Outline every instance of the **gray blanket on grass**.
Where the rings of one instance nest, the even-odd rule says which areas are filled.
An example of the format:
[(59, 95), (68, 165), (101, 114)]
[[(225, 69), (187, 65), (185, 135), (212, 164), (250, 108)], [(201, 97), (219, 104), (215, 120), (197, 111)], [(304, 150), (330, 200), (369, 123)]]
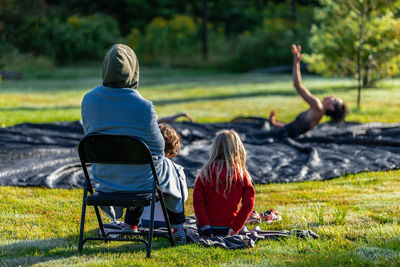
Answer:
[[(245, 225), (238, 234), (239, 235), (231, 236), (200, 237), (196, 224), (196, 217), (193, 215), (187, 217), (184, 226), (187, 237), (187, 242), (192, 243), (198, 243), (206, 247), (221, 247), (227, 249), (238, 249), (255, 247), (256, 242), (259, 240), (265, 240), (269, 239), (276, 240), (280, 240), (292, 236), (303, 239), (310, 238), (319, 238), (319, 236), (310, 230), (300, 230), (298, 229), (289, 231), (285, 230), (279, 231), (263, 231), (259, 226), (255, 226), (251, 231)], [(104, 224), (106, 234), (107, 232), (117, 232), (121, 230), (120, 223), (115, 223)], [(154, 236), (164, 237), (168, 238), (167, 229), (165, 228), (159, 228), (154, 231)], [(146, 228), (142, 230), (144, 234), (148, 234), (148, 229)], [(113, 235), (116, 237), (119, 235)]]

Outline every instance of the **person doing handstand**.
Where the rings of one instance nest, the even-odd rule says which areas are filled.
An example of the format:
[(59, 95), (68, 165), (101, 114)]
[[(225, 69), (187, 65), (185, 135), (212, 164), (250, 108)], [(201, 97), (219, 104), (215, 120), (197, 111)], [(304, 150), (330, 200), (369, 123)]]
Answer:
[(295, 120), (287, 124), (276, 121), (276, 111), (271, 111), (269, 118), (270, 123), (274, 126), (278, 127), (279, 129), (272, 130), (261, 134), (257, 134), (256, 138), (271, 137), (296, 137), (312, 129), (319, 124), (324, 115), (330, 116), (332, 122), (338, 123), (343, 121), (347, 113), (347, 107), (343, 100), (334, 96), (325, 97), (322, 101), (315, 96), (304, 86), (302, 82), (300, 64), (303, 56), (301, 52), (301, 46), (292, 45), (293, 63), (293, 83), (295, 88), (298, 93), (309, 106), (309, 109), (299, 114), (295, 119)]

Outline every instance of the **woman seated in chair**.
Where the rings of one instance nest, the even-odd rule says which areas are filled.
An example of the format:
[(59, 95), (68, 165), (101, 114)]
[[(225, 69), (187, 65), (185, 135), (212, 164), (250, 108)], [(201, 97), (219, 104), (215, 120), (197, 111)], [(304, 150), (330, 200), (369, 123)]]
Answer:
[[(183, 224), (185, 219), (183, 202), (187, 195), (186, 179), (182, 167), (176, 164), (164, 156), (164, 139), (158, 126), (156, 111), (152, 103), (141, 96), (138, 90), (139, 78), (139, 64), (135, 53), (130, 47), (120, 44), (116, 44), (109, 49), (103, 61), (102, 71), (103, 85), (97, 87), (87, 93), (82, 100), (82, 120), (85, 134), (97, 133), (129, 135), (139, 138), (147, 144), (152, 154), (161, 189), (167, 196), (165, 201), (169, 218), (171, 222), (175, 241), (179, 244), (184, 244), (186, 240)], [(147, 191), (152, 188), (153, 181), (150, 166), (144, 165), (114, 165), (94, 164), (93, 169), (94, 181), (99, 184), (95, 190), (101, 192), (142, 191)], [(129, 222), (129, 218), (136, 218), (135, 209), (128, 209), (125, 217), (128, 227), (133, 226), (136, 222)]]

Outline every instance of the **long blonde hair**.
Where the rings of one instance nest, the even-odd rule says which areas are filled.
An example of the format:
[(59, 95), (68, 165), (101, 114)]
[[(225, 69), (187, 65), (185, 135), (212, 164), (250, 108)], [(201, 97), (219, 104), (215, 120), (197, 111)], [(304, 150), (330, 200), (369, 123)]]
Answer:
[(198, 177), (203, 184), (208, 181), (211, 181), (214, 168), (216, 172), (216, 190), (218, 193), (219, 187), (223, 184), (220, 176), (225, 164), (226, 167), (226, 185), (223, 192), (224, 197), (227, 197), (226, 193), (230, 192), (234, 178), (238, 176), (244, 185), (244, 178), (251, 179), (246, 168), (246, 152), (239, 136), (235, 130), (223, 130), (218, 132), (212, 143), (210, 158), (200, 171)]

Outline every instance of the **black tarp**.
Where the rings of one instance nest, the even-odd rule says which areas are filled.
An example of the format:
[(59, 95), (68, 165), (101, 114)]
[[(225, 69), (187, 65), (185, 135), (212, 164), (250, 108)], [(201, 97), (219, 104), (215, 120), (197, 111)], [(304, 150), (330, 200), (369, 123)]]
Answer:
[[(337, 125), (327, 123), (320, 125), (303, 136), (294, 139), (268, 140), (262, 144), (254, 144), (253, 133), (269, 129), (268, 121), (261, 118), (243, 118), (233, 122), (225, 123), (201, 124), (184, 122), (171, 124), (182, 136), (182, 149), (180, 153), (174, 160), (185, 168), (189, 187), (193, 186), (194, 180), (198, 171), (208, 158), (212, 139), (217, 131), (223, 129), (236, 129), (240, 134), (245, 144), (248, 156), (248, 169), (255, 183), (288, 182), (329, 179), (345, 174), (369, 171), (400, 169), (400, 124), (371, 123), (367, 124), (353, 123), (344, 123)], [(35, 124), (27, 123), (0, 129), (0, 185), (31, 186), (47, 186), (53, 188), (65, 188), (82, 187), (84, 180), (77, 154), (77, 145), (84, 132), (79, 121), (47, 124)]]

